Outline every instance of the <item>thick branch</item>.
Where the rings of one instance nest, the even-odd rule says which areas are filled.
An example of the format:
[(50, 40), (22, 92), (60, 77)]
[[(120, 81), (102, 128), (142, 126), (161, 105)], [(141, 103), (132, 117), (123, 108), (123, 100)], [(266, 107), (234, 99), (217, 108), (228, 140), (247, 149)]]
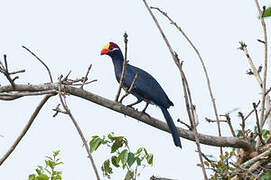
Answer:
[[(63, 86), (62, 89), (64, 89), (66, 93), (76, 96), (100, 105), (126, 115), (134, 118), (142, 122), (169, 133), (168, 127), (166, 123), (156, 119), (143, 114), (131, 108), (125, 106), (121, 104), (102, 97), (82, 89), (69, 86)], [(233, 147), (238, 148), (242, 148), (248, 151), (252, 151), (254, 149), (252, 145), (247, 141), (239, 138), (233, 137), (220, 137), (201, 134), (199, 132), (199, 139), (200, 143), (213, 146)], [(29, 91), (33, 92), (38, 91), (59, 90), (56, 83), (46, 83), (38, 85), (22, 84), (16, 84), (16, 91)], [(189, 140), (195, 141), (194, 135), (192, 131), (177, 127), (179, 136)], [(6, 86), (0, 86), (0, 92), (8, 92), (13, 91), (12, 85)]]

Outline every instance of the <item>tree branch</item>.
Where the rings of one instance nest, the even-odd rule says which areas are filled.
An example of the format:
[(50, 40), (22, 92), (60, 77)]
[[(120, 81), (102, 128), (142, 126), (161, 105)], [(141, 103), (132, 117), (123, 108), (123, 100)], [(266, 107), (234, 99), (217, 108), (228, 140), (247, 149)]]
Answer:
[(35, 57), (47, 70), (49, 75), (50, 81), (52, 84), (53, 82), (53, 80), (50, 70), (46, 64), (34, 53), (29, 49), (27, 47), (23, 46), (21, 47), (25, 49)]
[[(92, 102), (97, 104), (128, 116), (154, 127), (161, 130), (166, 132), (170, 132), (166, 123), (154, 118), (152, 118), (137, 111), (131, 108), (125, 106), (117, 102), (115, 102), (82, 89), (66, 85), (62, 85), (62, 89), (65, 89), (65, 92)], [(207, 145), (221, 147), (219, 146), (225, 147), (229, 147), (242, 148), (247, 151), (253, 151), (254, 147), (246, 140), (234, 137), (219, 137), (202, 134), (199, 133), (199, 142)], [(58, 87), (56, 83), (46, 83), (38, 85), (24, 84), (16, 84), (16, 91), (27, 91), (32, 92), (39, 91), (58, 90)], [(192, 141), (196, 141), (194, 135), (192, 131), (177, 127), (179, 136)], [(0, 93), (5, 92), (9, 92), (13, 91), (12, 85), (6, 86), (0, 86)]]
[(51, 93), (50, 95), (48, 95), (44, 96), (44, 97), (36, 108), (32, 115), (31, 116), (28, 122), (21, 133), (17, 138), (13, 144), (0, 160), (0, 167), (3, 163), (15, 149), (18, 144), (22, 139), (32, 124), (34, 120), (40, 111), (43, 106), (52, 95)]
[[(172, 24), (178, 29), (191, 46), (197, 55), (199, 59), (202, 66), (203, 70), (205, 74), (206, 79), (209, 93), (213, 107), (217, 123), (218, 131), (218, 135), (221, 136), (221, 131), (219, 118), (216, 104), (215, 99), (213, 95), (213, 94), (209, 77), (208, 72), (202, 57), (199, 52), (199, 51), (196, 47), (192, 42), (190, 39), (182, 29), (181, 27), (177, 25), (177, 23), (172, 20), (167, 14), (167, 13), (156, 7), (149, 7), (158, 11), (167, 18), (170, 22)], [(220, 153), (223, 154), (222, 152), (222, 148), (220, 148)]]
[[(100, 179), (97, 168), (95, 164), (94, 160), (90, 152), (89, 147), (85, 138), (82, 131), (81, 130), (77, 122), (71, 112), (67, 105), (65, 100), (65, 96), (62, 93), (62, 84), (61, 79), (62, 77), (59, 78), (58, 91), (60, 92), (58, 92), (60, 100), (61, 103), (66, 112), (72, 121), (78, 132), (83, 142), (84, 146), (86, 150), (91, 163), (95, 173), (97, 180), (101, 180)], [(83, 86), (81, 86), (80, 89), (83, 89)], [(63, 95), (64, 97), (64, 98), (62, 97)]]
[(125, 31), (124, 36), (125, 50), (125, 54), (123, 64), (122, 71), (120, 79), (119, 86), (115, 99), (116, 102), (118, 102), (118, 99), (120, 95), (121, 89), (123, 85), (123, 83), (125, 76), (126, 71), (127, 59), (127, 48), (128, 38), (127, 40), (128, 36), (126, 32)]

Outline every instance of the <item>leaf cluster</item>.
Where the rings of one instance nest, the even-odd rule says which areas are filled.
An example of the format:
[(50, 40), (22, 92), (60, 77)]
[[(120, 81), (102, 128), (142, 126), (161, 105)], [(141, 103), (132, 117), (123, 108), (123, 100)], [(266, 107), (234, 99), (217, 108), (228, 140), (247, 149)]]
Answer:
[(28, 180), (61, 180), (62, 178), (61, 174), (63, 173), (61, 171), (57, 171), (56, 168), (58, 166), (61, 164), (63, 164), (58, 157), (60, 151), (55, 151), (51, 157), (50, 156), (46, 156), (45, 165), (45, 167), (39, 165), (36, 170), (36, 174), (31, 174), (28, 176)]
[(146, 149), (142, 147), (138, 148), (136, 152), (132, 152), (129, 147), (128, 144), (128, 140), (123, 136), (115, 136), (114, 133), (111, 133), (106, 136), (101, 137), (97, 136), (93, 136), (89, 144), (90, 148), (90, 152), (96, 151), (101, 145), (105, 146), (110, 148), (110, 158), (104, 161), (104, 162), (101, 168), (103, 172), (103, 175), (110, 179), (112, 177), (109, 175), (113, 174), (113, 170), (112, 166), (116, 168), (120, 168), (127, 170), (126, 175), (124, 179), (127, 180), (132, 180), (137, 179), (135, 178), (141, 174), (137, 172), (139, 168), (145, 169), (144, 168), (148, 165), (153, 165), (153, 154), (149, 153)]

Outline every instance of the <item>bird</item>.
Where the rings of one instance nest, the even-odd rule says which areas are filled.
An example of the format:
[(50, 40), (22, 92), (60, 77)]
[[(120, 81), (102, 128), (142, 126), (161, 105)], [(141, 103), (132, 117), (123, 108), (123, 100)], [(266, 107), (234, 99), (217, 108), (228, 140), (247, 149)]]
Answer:
[[(142, 112), (144, 113), (147, 108), (149, 104), (154, 104), (158, 106), (161, 110), (165, 118), (170, 131), (172, 135), (175, 146), (182, 148), (180, 138), (177, 129), (171, 116), (167, 109), (171, 106), (174, 106), (173, 102), (169, 99), (167, 95), (155, 78), (147, 72), (137, 67), (131, 65), (127, 62), (122, 88), (126, 89), (130, 87), (133, 81), (136, 74), (139, 74), (136, 80), (133, 88), (130, 93), (136, 97), (137, 101), (127, 106), (131, 107), (145, 100), (146, 105)], [(121, 50), (117, 44), (113, 42), (110, 42), (104, 46), (101, 51), (100, 55), (107, 55), (111, 57), (113, 63), (116, 80), (120, 83), (120, 79), (121, 77), (124, 59), (123, 55)]]

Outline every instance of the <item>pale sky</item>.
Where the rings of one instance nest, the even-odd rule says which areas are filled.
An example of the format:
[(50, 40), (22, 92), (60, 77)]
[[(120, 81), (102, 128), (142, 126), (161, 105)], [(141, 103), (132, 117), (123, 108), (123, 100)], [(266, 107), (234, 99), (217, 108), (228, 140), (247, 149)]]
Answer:
[[(140, 0), (133, 1), (121, 0), (109, 1), (73, 0), (23, 0), (0, 1), (0, 20), (1, 24), (0, 33), (0, 56), (7, 53), (10, 70), (27, 69), (16, 82), (37, 84), (49, 81), (48, 74), (38, 61), (20, 46), (24, 45), (29, 48), (45, 61), (51, 70), (55, 81), (60, 74), (66, 74), (72, 69), (71, 77), (75, 78), (84, 76), (89, 64), (93, 64), (90, 77), (99, 81), (84, 87), (88, 91), (113, 100), (117, 91), (118, 84), (115, 79), (111, 59), (105, 56), (100, 56), (100, 51), (104, 45), (110, 41), (116, 42), (123, 49), (123, 32), (128, 32), (128, 58), (130, 63), (147, 71), (154, 76), (161, 85), (175, 106), (169, 110), (177, 126), (182, 126), (175, 121), (179, 118), (188, 123), (179, 73), (162, 38), (143, 4)], [(238, 111), (231, 113), (236, 128), (240, 122), (236, 112), (241, 111), (245, 114), (252, 108), (252, 102), (256, 102), (260, 96), (260, 90), (255, 79), (244, 74), (248, 68), (247, 61), (243, 53), (237, 49), (240, 41), (245, 41), (248, 46), (248, 50), (256, 65), (263, 64), (263, 45), (255, 40), (263, 38), (262, 29), (257, 18), (257, 11), (253, 0), (240, 1), (232, 0), (223, 1), (211, 0), (206, 1), (190, 0), (173, 0), (169, 1), (148, 1), (151, 6), (158, 6), (167, 12), (183, 29), (199, 49), (207, 66), (219, 113), (223, 114), (237, 107)], [(111, 132), (127, 137), (132, 150), (142, 146), (154, 155), (154, 166), (146, 168), (138, 179), (146, 180), (153, 175), (178, 179), (203, 179), (201, 169), (196, 165), (199, 161), (195, 143), (182, 139), (183, 149), (176, 148), (173, 143), (171, 135), (130, 118), (90, 102), (74, 97), (68, 97), (67, 101), (71, 110), (88, 140), (94, 135), (102, 136)], [(44, 163), (45, 155), (51, 155), (53, 151), (61, 150), (60, 157), (64, 163), (60, 168), (63, 172), (63, 179), (67, 180), (82, 179), (96, 179), (80, 138), (70, 119), (66, 116), (61, 114), (54, 118), (52, 109), (59, 103), (58, 97), (53, 97), (45, 105), (28, 132), (15, 150), (0, 168), (0, 179), (27, 179), (29, 174), (34, 173), (36, 166)], [(216, 125), (207, 123), (204, 117), (215, 118), (211, 104), (206, 82), (199, 60), (189, 45), (178, 31), (164, 18), (159, 14), (155, 13), (173, 47), (179, 54), (180, 59), (184, 61), (184, 69), (188, 79), (199, 118), (198, 132), (213, 135), (217, 135)], [(0, 101), (0, 134), (5, 137), (0, 137), (0, 157), (4, 154), (17, 137), (42, 97), (27, 97), (8, 102)], [(104, 150), (92, 153), (99, 170), (104, 160), (109, 157), (109, 152)], [(158, 107), (150, 106), (147, 111), (152, 116), (164, 121), (163, 115)], [(206, 154), (217, 155), (218, 148), (202, 146), (202, 150)], [(111, 179), (120, 179), (124, 177), (124, 173), (116, 169)], [(231, 136), (227, 125), (222, 125), (222, 132), (224, 136)], [(0, 85), (8, 85), (6, 80), (2, 74), (0, 80)], [(128, 97), (123, 104), (128, 104), (134, 101), (134, 97)], [(255, 125), (252, 118), (247, 125)], [(270, 19), (267, 19), (267, 27), (270, 28)], [(270, 1), (260, 1), (268, 6)], [(144, 103), (136, 107), (140, 109), (144, 107)]]

